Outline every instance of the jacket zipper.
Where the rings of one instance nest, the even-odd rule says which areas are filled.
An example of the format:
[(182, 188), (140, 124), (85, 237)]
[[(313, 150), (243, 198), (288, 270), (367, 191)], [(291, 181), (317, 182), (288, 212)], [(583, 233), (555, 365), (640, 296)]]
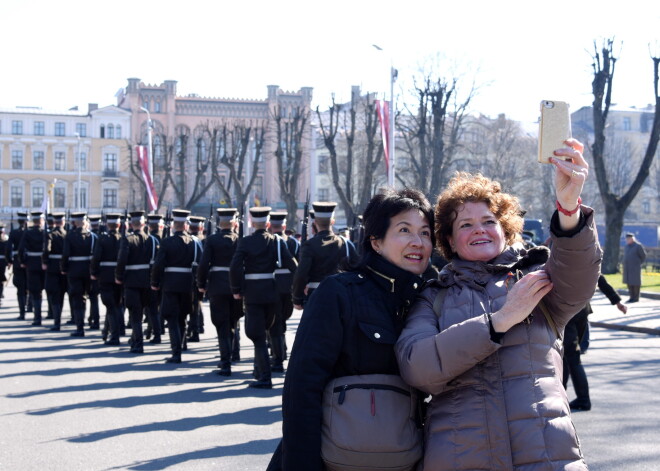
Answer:
[[(333, 390), (334, 394), (335, 393), (339, 392), (338, 404), (343, 404), (347, 391), (353, 389), (387, 390), (408, 396), (410, 397), (410, 392), (401, 388), (394, 386), (378, 384), (352, 384), (348, 385), (336, 386)], [(375, 401), (372, 390), (372, 410), (375, 409)]]

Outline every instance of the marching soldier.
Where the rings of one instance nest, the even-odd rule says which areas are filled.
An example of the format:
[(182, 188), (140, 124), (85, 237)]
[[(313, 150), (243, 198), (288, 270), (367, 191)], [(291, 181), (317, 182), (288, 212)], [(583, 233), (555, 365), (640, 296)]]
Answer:
[(302, 244), (299, 259), (299, 266), (293, 278), (293, 303), (296, 309), (302, 309), (304, 299), (310, 295), (323, 279), (338, 272), (340, 263), (345, 259), (352, 263), (357, 261), (357, 252), (352, 242), (345, 238), (333, 233), (332, 228), (334, 221), (334, 211), (337, 203), (333, 202), (313, 202), (314, 214), (313, 230), (317, 231), (316, 235)]
[(277, 289), (275, 285), (274, 272), (278, 263), (278, 248), (280, 251), (282, 267), (295, 271), (297, 264), (286, 247), (273, 235), (267, 232), (270, 207), (252, 207), (250, 211), (254, 233), (241, 239), (230, 265), (230, 282), (234, 298), (245, 300), (245, 326), (246, 334), (254, 344), (255, 368), (255, 380), (248, 387), (267, 389), (272, 388), (271, 371), (266, 340), (266, 332), (272, 325), (275, 320), (279, 306)]
[(44, 242), (43, 215), (42, 211), (33, 211), (31, 214), (32, 225), (28, 230), (24, 231), (19, 247), (19, 258), (21, 262), (21, 268), (26, 269), (27, 287), (32, 302), (34, 318), (32, 324), (34, 326), (41, 326), (42, 322), (41, 307), (42, 309), (42, 295), (44, 284), (44, 272), (42, 268), (42, 259)]
[[(270, 330), (271, 343), (273, 352), (273, 360), (272, 371), (277, 372), (284, 372), (283, 362), (286, 358), (286, 353), (287, 349), (285, 340), (286, 322), (291, 316), (293, 312), (292, 291), (293, 273), (287, 268), (281, 267), (279, 262), (278, 267), (275, 271), (275, 277), (276, 283), (279, 293), (279, 300), (280, 304), (279, 315)], [(300, 243), (293, 237), (288, 236), (285, 232), (286, 230), (286, 219), (287, 213), (283, 212), (273, 213), (270, 216), (270, 232), (280, 239), (287, 247), (290, 253), (296, 258), (299, 253)], [(279, 339), (274, 339), (275, 336), (279, 336)]]
[(188, 228), (187, 219), (190, 211), (184, 210), (173, 210), (173, 235), (163, 240), (155, 261), (151, 276), (151, 289), (156, 290), (162, 290), (162, 301), (163, 315), (168, 322), (172, 356), (166, 359), (166, 363), (181, 363), (181, 352), (186, 349), (185, 328), (185, 318), (192, 312), (192, 299), (193, 281), (192, 268), (201, 256), (201, 245), (186, 231)]
[[(188, 341), (193, 342), (199, 342), (199, 334), (204, 332), (204, 323), (202, 307), (202, 297), (196, 286), (196, 274), (197, 266), (193, 267), (193, 272), (195, 288), (193, 295), (193, 308), (188, 327)], [(200, 216), (190, 216), (189, 219), (190, 222), (189, 229), (190, 234), (203, 246), (205, 242), (204, 228), (205, 218)]]
[[(149, 340), (149, 343), (158, 344), (162, 342), (161, 337), (164, 327), (161, 310), (161, 290), (150, 290), (149, 298), (150, 296), (149, 306), (147, 312), (147, 318), (148, 326), (144, 337)], [(148, 233), (157, 239), (160, 245), (163, 239), (164, 221), (163, 215), (159, 214), (148, 214), (147, 219)]]
[(48, 213), (53, 219), (53, 227), (48, 233), (46, 237), (42, 260), (42, 267), (45, 271), (45, 287), (49, 308), (53, 316), (53, 326), (49, 329), (52, 331), (60, 331), (61, 323), (61, 316), (63, 308), (64, 296), (67, 290), (67, 277), (61, 271), (61, 263), (66, 233), (64, 229), (65, 219), (65, 213)]
[(197, 272), (197, 284), (199, 292), (207, 294), (210, 302), (211, 319), (216, 329), (219, 343), (220, 357), (218, 374), (224, 376), (231, 376), (231, 365), (232, 345), (238, 323), (243, 314), (242, 309), (242, 303), (240, 299), (234, 299), (229, 281), (229, 266), (235, 252), (238, 241), (237, 226), (237, 208), (231, 208), (225, 209), (217, 208), (219, 232), (207, 238)]
[(70, 335), (74, 337), (85, 337), (84, 326), (86, 306), (86, 300), (90, 287), (90, 262), (97, 236), (88, 231), (85, 220), (86, 212), (71, 213), (72, 230), (68, 231), (65, 237), (61, 265), (61, 272), (67, 276), (69, 298), (76, 330)]
[(122, 215), (118, 213), (108, 213), (106, 217), (107, 232), (101, 234), (95, 248), (90, 265), (91, 280), (98, 283), (101, 300), (106, 308), (106, 316), (103, 331), (103, 337), (105, 341), (105, 345), (116, 346), (120, 345), (120, 337), (123, 320), (121, 301), (121, 286), (115, 282), (115, 273), (121, 240), (122, 236), (119, 231)]
[(159, 248), (158, 240), (153, 236), (147, 234), (144, 229), (145, 225), (144, 210), (130, 212), (132, 233), (121, 239), (115, 274), (115, 281), (124, 287), (124, 303), (129, 312), (129, 316), (132, 332), (130, 353), (144, 354), (142, 325), (143, 311), (150, 303), (150, 269)]
[[(54, 218), (52, 213), (46, 213), (46, 230), (43, 243), (43, 249), (44, 253), (45, 253), (48, 236), (54, 228)], [(47, 282), (47, 276), (45, 273), (44, 282), (44, 290), (46, 290), (47, 310), (47, 314), (45, 318), (50, 320), (54, 319), (52, 307), (46, 286)], [(42, 269), (46, 272), (48, 266), (42, 263)]]
[[(89, 295), (90, 309), (88, 321), (90, 330), (98, 330), (100, 326), (99, 299), (99, 281), (95, 279), (90, 279), (90, 291)], [(88, 218), (90, 226), (90, 232), (94, 234), (97, 242), (102, 233), (101, 230), (101, 215), (89, 215)]]
[(0, 307), (2, 307), (2, 302), (5, 283), (7, 281), (6, 274), (6, 270), (8, 265), (7, 260), (5, 256), (5, 252), (7, 249), (8, 241), (4, 234), (5, 228), (4, 223), (0, 222)]
[(17, 212), (18, 228), (11, 230), (9, 235), (8, 242), (5, 253), (7, 263), (12, 265), (13, 275), (13, 283), (17, 290), (17, 298), (19, 309), (19, 315), (18, 319), (25, 319), (27, 303), (27, 277), (26, 270), (21, 267), (21, 263), (18, 254), (18, 250), (21, 240), (26, 229), (27, 221), (27, 212)]

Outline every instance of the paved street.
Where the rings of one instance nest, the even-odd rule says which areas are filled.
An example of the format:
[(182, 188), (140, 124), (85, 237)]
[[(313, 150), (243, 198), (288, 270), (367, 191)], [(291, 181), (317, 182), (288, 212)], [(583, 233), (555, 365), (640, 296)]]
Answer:
[[(70, 338), (71, 325), (58, 334), (17, 319), (15, 292), (13, 286), (6, 288), (0, 318), (0, 470), (44, 470), (181, 469), (264, 470), (280, 436), (282, 375), (275, 375), (273, 391), (250, 390), (245, 385), (251, 378), (251, 349), (247, 338), (243, 337), (242, 362), (235, 366), (233, 377), (223, 378), (212, 372), (219, 358), (206, 304), (206, 331), (200, 343), (191, 344), (182, 365), (163, 364), (169, 346), (145, 344), (145, 355), (131, 355), (126, 347), (107, 347), (102, 344), (98, 330), (81, 339)], [(573, 414), (591, 470), (657, 470), (660, 462), (659, 400), (660, 335), (608, 329), (592, 328), (592, 345), (584, 359), (592, 390), (593, 411)], [(597, 294), (591, 320), (612, 327), (623, 325), (653, 329), (660, 326), (660, 301), (644, 299), (624, 317)], [(290, 324), (289, 345), (298, 319), (296, 311)], [(569, 399), (574, 396), (569, 384)]]

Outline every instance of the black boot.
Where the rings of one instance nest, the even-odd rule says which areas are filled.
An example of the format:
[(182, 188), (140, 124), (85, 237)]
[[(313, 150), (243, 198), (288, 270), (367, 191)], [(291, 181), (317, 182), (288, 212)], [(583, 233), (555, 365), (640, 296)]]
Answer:
[(257, 380), (249, 384), (249, 388), (268, 389), (272, 389), (271, 372), (267, 346), (255, 347), (255, 364), (258, 375)]
[(271, 336), (271, 350), (273, 355), (271, 371), (273, 372), (284, 373), (284, 350), (283, 335), (279, 335), (277, 336)]
[(34, 319), (31, 325), (34, 326), (40, 326), (42, 325), (41, 304), (41, 298), (37, 299), (33, 299), (33, 305)]
[(53, 326), (49, 329), (52, 331), (60, 331), (61, 315), (62, 306), (61, 305), (53, 304), (52, 308), (53, 312), (53, 322), (54, 320)]
[(221, 337), (219, 339), (220, 361), (218, 365), (219, 370), (218, 374), (222, 376), (231, 376), (231, 349), (232, 337)]
[(19, 315), (18, 320), (23, 320), (25, 319), (26, 309), (25, 304), (26, 306), (26, 296), (23, 294), (17, 294), (18, 305), (19, 309)]
[(237, 324), (237, 326), (234, 330), (232, 341), (232, 347), (231, 362), (237, 362), (241, 360), (240, 353), (240, 328)]

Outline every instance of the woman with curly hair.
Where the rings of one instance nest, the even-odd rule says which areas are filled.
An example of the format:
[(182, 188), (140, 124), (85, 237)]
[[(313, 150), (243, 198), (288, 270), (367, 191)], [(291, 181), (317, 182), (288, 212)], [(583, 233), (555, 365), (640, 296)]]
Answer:
[(566, 148), (556, 150), (552, 162), (555, 166), (556, 211), (551, 220), (552, 250), (539, 246), (526, 250), (518, 243), (523, 224), (518, 199), (502, 191), (500, 184), (481, 175), (458, 173), (438, 198), (435, 210), (435, 233), (438, 246), (450, 263), (443, 268), (437, 281), (428, 284), (412, 308), (396, 347), (401, 374), (405, 381), (432, 396), (425, 420), (425, 454), (423, 464), (424, 470), (586, 470), (562, 381), (562, 336), (565, 324), (591, 299), (598, 277), (602, 253), (597, 241), (593, 210), (581, 204), (580, 194), (588, 174), (588, 166), (582, 154), (583, 144), (569, 138)]

